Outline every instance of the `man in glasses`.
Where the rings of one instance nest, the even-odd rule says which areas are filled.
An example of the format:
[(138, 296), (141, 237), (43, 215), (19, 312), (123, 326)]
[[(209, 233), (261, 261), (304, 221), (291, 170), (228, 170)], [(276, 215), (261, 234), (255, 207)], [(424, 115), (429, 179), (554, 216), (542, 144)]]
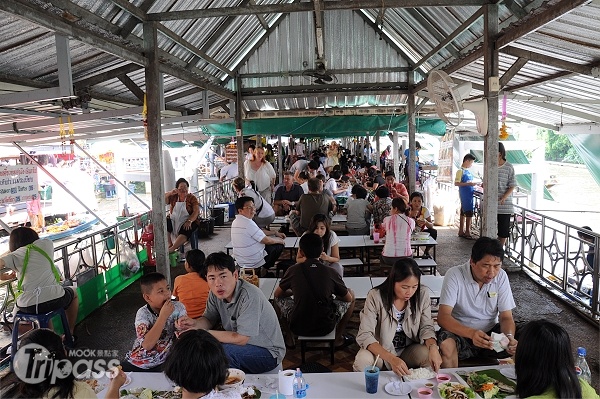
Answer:
[(285, 235), (281, 233), (262, 229), (252, 220), (256, 212), (256, 208), (253, 199), (247, 196), (242, 196), (237, 199), (235, 203), (237, 214), (231, 228), (231, 239), (233, 247), (233, 256), (240, 267), (245, 268), (257, 268), (262, 266), (265, 269), (272, 267), (284, 249), (284, 241)]

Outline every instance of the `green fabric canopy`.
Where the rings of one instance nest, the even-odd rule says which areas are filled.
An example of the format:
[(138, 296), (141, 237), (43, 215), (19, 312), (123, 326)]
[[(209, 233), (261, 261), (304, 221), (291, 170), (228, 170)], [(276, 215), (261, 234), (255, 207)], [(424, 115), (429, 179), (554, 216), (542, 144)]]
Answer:
[(597, 184), (600, 185), (600, 134), (569, 134), (567, 136), (577, 152), (587, 167)]
[[(261, 119), (244, 120), (242, 128), (244, 136), (258, 135), (272, 135), (281, 136), (336, 138), (340, 137), (385, 134), (389, 131), (395, 131), (404, 132), (408, 131), (406, 115), (370, 115), (366, 116), (330, 116), (283, 118)], [(416, 133), (426, 133), (443, 136), (446, 130), (446, 125), (441, 119), (432, 119), (416, 118)], [(235, 124), (230, 122), (225, 124), (213, 124), (204, 126), (203, 131), (207, 134), (222, 136), (235, 136)]]

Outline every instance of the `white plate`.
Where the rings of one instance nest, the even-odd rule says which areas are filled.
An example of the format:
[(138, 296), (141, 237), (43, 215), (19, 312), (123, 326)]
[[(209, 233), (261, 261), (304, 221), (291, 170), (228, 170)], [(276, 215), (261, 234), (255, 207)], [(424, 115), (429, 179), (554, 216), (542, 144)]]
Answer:
[(129, 375), (127, 375), (127, 378), (123, 385), (120, 387), (125, 387), (129, 385), (132, 381), (131, 376)]
[(440, 398), (443, 398), (440, 387), (451, 385), (453, 386), (460, 385), (472, 390), (475, 394), (475, 398), (481, 398), (468, 384), (460, 382), (445, 382), (447, 383), (442, 383), (438, 384), (438, 394)]
[(508, 368), (503, 368), (499, 370), (501, 374), (510, 379), (515, 380), (517, 379), (516, 373), (514, 367), (506, 367)]
[(391, 395), (397, 396), (408, 395), (412, 390), (412, 386), (408, 383), (402, 383), (401, 381), (400, 389), (396, 389), (395, 384), (394, 382), (388, 382), (390, 383), (386, 384), (384, 388), (387, 393)]

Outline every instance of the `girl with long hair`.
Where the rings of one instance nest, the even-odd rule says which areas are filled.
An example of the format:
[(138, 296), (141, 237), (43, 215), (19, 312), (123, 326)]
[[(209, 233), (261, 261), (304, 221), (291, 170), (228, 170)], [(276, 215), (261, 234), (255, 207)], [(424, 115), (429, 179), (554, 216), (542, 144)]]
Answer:
[[(60, 336), (48, 329), (34, 329), (21, 338), (20, 347), (34, 344), (43, 348), (38, 356), (45, 356), (51, 363), (51, 367), (41, 367), (37, 370), (45, 374), (35, 376), (44, 379), (37, 383), (28, 383), (18, 378), (16, 373), (12, 372), (3, 379), (2, 388), (0, 392), (0, 398), (33, 398), (88, 399), (97, 397), (93, 389), (84, 381), (76, 381), (73, 371), (65, 374), (56, 375), (54, 364), (67, 364), (69, 360)], [(110, 399), (119, 399), (119, 388), (125, 383), (127, 378), (124, 372), (118, 368), (113, 378), (111, 378), (105, 398)], [(15, 363), (14, 368), (27, 367), (30, 365)], [(37, 363), (47, 366), (46, 362), (38, 361)]]
[[(343, 266), (339, 263), (340, 259), (339, 250), (339, 238), (335, 232), (331, 230), (329, 220), (326, 215), (320, 214), (315, 214), (311, 220), (307, 232), (314, 233), (320, 236), (323, 242), (323, 251), (319, 259), (324, 264), (335, 269), (342, 278), (343, 276)], [(297, 263), (301, 263), (306, 261), (306, 257), (302, 256), (298, 252), (296, 259)]]
[(412, 232), (416, 226), (414, 220), (407, 216), (407, 206), (403, 199), (399, 197), (392, 200), (392, 204), (391, 215), (384, 219), (382, 225), (386, 232), (386, 239), (381, 258), (383, 262), (388, 265), (393, 265), (399, 258), (413, 255), (410, 242)]
[(385, 281), (369, 291), (360, 315), (360, 326), (356, 340), (361, 348), (355, 358), (354, 371), (362, 371), (368, 366), (373, 364), (378, 355), (377, 365), (381, 370), (390, 370), (400, 376), (409, 374), (409, 368), (430, 367), (437, 371), (440, 367), (442, 361), (431, 316), (431, 304), (427, 288), (420, 286), (420, 270), (414, 259), (406, 257), (396, 261)]
[[(428, 232), (433, 240), (437, 239), (437, 231), (434, 226), (430, 212), (427, 207), (423, 206), (424, 199), (422, 193), (415, 191), (410, 196), (409, 206), (410, 208), (409, 215), (415, 222), (415, 232)], [(425, 250), (423, 254), (423, 258), (431, 258), (429, 252), (433, 246), (426, 246)]]
[(516, 393), (519, 398), (581, 398), (586, 399), (599, 397), (592, 387), (585, 381), (578, 378), (575, 368), (571, 343), (568, 333), (563, 327), (546, 320), (535, 320), (526, 324), (519, 333), (519, 343), (515, 356), (515, 370), (517, 377), (517, 384)]

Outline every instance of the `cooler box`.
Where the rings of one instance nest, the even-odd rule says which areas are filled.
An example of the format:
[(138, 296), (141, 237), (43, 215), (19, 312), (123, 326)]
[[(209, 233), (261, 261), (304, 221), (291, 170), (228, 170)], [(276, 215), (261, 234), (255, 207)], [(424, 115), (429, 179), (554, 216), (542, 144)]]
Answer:
[[(228, 204), (217, 204), (219, 205), (215, 205), (213, 209), (223, 209), (224, 213), (224, 223), (230, 222), (229, 221), (229, 219), (233, 217), (231, 216), (230, 211), (230, 205)], [(217, 217), (214, 215), (213, 215), (213, 216)]]
[(211, 215), (215, 220), (215, 222), (214, 222), (216, 226), (223, 226), (225, 222), (225, 210), (226, 209), (222, 208), (215, 207), (211, 209)]

